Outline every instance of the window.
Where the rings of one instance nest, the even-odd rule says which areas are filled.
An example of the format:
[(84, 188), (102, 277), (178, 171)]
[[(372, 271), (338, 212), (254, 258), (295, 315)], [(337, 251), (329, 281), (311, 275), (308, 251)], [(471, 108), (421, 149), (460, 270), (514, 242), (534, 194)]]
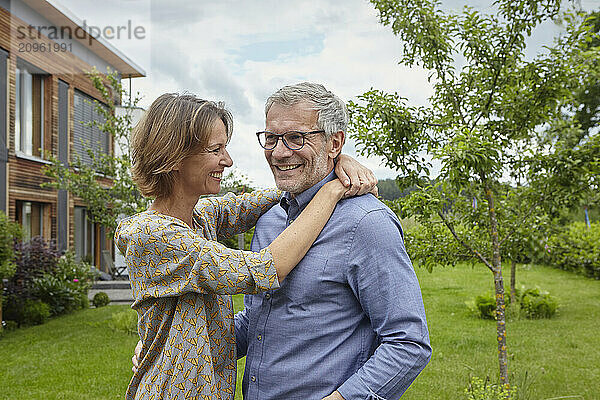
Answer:
[(15, 150), (28, 155), (42, 157), (42, 152), (44, 137), (44, 81), (45, 75), (39, 73), (35, 73), (30, 69), (21, 66), (16, 68), (16, 93), (15, 116)]
[(88, 124), (93, 121), (100, 123), (104, 122), (103, 117), (96, 112), (93, 98), (79, 91), (75, 90), (74, 97), (74, 109), (73, 136), (74, 140), (73, 145), (75, 154), (80, 158), (83, 163), (90, 165), (92, 160), (86, 149), (90, 149), (96, 154), (108, 154), (110, 137), (108, 133), (103, 132), (96, 126)]
[(49, 228), (48, 214), (46, 210), (48, 206), (43, 203), (41, 203), (26, 201), (16, 201), (16, 216), (17, 222), (23, 227), (23, 241), (29, 241), (32, 237), (39, 236), (48, 237), (47, 233)]
[(95, 258), (96, 242), (96, 227), (89, 217), (85, 207), (75, 207), (74, 213), (75, 223), (74, 237), (75, 245), (75, 254), (77, 260), (83, 260), (94, 265)]

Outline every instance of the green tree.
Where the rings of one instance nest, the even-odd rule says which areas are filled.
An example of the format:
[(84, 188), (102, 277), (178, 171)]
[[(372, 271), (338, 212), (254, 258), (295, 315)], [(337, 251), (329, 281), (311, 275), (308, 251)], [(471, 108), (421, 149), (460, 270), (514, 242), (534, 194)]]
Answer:
[(14, 262), (14, 247), (15, 241), (21, 238), (22, 234), (20, 225), (10, 221), (4, 213), (0, 211), (0, 331), (3, 331), (2, 320), (2, 302), (4, 289), (3, 286), (3, 279), (10, 279), (15, 274), (16, 266)]
[[(149, 200), (140, 195), (130, 175), (131, 157), (129, 147), (129, 134), (132, 127), (132, 119), (131, 114), (117, 115), (114, 111), (126, 94), (116, 73), (109, 70), (107, 74), (101, 74), (95, 68), (87, 75), (102, 97), (103, 102), (94, 101), (96, 111), (104, 121), (100, 123), (95, 121), (90, 123), (112, 137), (114, 146), (120, 150), (112, 154), (96, 153), (90, 148), (86, 149), (91, 159), (91, 163), (85, 163), (75, 154), (69, 166), (65, 166), (52, 154), (47, 155), (52, 164), (44, 169), (44, 174), (54, 180), (49, 186), (67, 190), (74, 195), (81, 198), (86, 204), (93, 221), (99, 223), (108, 228), (111, 233), (115, 231), (119, 215), (131, 215), (146, 209)], [(130, 107), (136, 107), (140, 98), (130, 99)], [(109, 179), (111, 183), (107, 185), (100, 177)]]
[[(573, 87), (578, 87), (582, 77), (592, 73), (594, 66), (590, 59), (599, 55), (583, 45), (593, 38), (592, 30), (575, 15), (564, 17), (568, 31), (552, 48), (529, 61), (525, 57), (526, 39), (536, 27), (559, 16), (561, 0), (528, 1), (500, 0), (494, 3), (495, 14), (486, 14), (467, 7), (457, 14), (441, 12), (438, 1), (371, 0), (379, 14), (381, 23), (390, 27), (403, 43), (400, 63), (406, 66), (418, 65), (430, 71), (429, 77), (435, 89), (429, 107), (412, 107), (400, 96), (372, 90), (361, 95), (358, 103), (350, 103), (351, 131), (362, 154), (374, 154), (383, 158), (386, 165), (400, 172), (397, 181), (401, 190), (413, 185), (419, 187), (409, 197), (397, 200), (397, 207), (407, 215), (414, 216), (434, 233), (443, 225), (461, 247), (439, 261), (419, 251), (430, 266), (471, 258), (482, 262), (493, 274), (496, 304), (496, 329), (500, 380), (508, 386), (507, 349), (504, 288), (501, 253), (518, 226), (527, 226), (540, 207), (549, 212), (574, 201), (590, 184), (590, 176), (597, 172), (598, 135), (590, 136), (578, 146), (563, 152), (565, 131), (580, 132), (572, 118), (561, 120), (560, 115), (573, 96)], [(434, 182), (430, 178), (433, 164), (440, 166), (440, 175)], [(518, 191), (508, 190), (506, 182), (523, 181)], [(542, 128), (555, 133), (554, 140), (541, 133)], [(523, 206), (514, 210), (516, 192)], [(555, 177), (547, 175), (558, 168), (563, 168)], [(570, 176), (574, 173), (580, 173), (576, 180)], [(552, 165), (561, 160), (561, 166)], [(576, 171), (568, 170), (574, 164)]]

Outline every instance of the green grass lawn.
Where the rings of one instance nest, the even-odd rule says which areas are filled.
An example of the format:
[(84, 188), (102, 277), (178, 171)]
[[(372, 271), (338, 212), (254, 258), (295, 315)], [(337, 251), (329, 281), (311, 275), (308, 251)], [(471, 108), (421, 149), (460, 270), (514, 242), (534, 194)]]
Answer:
[[(106, 323), (113, 313), (127, 308), (127, 306), (110, 306), (99, 309), (91, 309), (55, 319), (44, 325), (10, 332), (0, 340), (0, 399), (18, 400), (23, 399), (121, 399), (130, 378), (130, 356), (138, 338), (110, 330)], [(550, 320), (520, 320), (508, 322), (509, 370), (516, 375), (514, 381), (520, 383), (527, 373), (528, 399), (600, 399), (600, 282), (546, 267), (523, 267), (518, 270), (517, 282), (528, 287), (535, 286), (548, 290), (560, 300), (558, 316)], [(402, 399), (461, 399), (470, 375), (495, 377), (497, 373), (495, 338), (495, 322), (478, 319), (472, 315), (465, 304), (479, 294), (492, 291), (492, 274), (483, 266), (438, 269), (432, 274), (418, 268), (434, 352), (431, 362)], [(238, 393), (243, 373), (243, 360), (239, 360)], [(235, 306), (242, 307), (241, 297), (235, 297)]]

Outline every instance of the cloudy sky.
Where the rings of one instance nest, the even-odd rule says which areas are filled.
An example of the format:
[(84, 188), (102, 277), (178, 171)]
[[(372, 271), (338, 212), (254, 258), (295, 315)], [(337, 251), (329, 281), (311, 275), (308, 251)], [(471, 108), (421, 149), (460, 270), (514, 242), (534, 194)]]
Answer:
[[(234, 116), (235, 133), (229, 148), (236, 167), (256, 186), (273, 186), (273, 180), (254, 133), (264, 128), (264, 102), (271, 93), (283, 85), (305, 81), (319, 82), (345, 100), (350, 100), (373, 87), (390, 92), (397, 92), (415, 105), (425, 105), (432, 91), (427, 79), (427, 71), (417, 68), (409, 69), (398, 65), (400, 43), (390, 29), (379, 24), (376, 11), (367, 0), (247, 0), (197, 1), (103, 0), (101, 10), (97, 0), (58, 0), (53, 2), (64, 6), (88, 25), (105, 26), (143, 26), (145, 31), (144, 39), (123, 38), (108, 41), (144, 69), (148, 77), (132, 79), (133, 92), (142, 94), (141, 106), (146, 107), (159, 95), (166, 92), (190, 92), (204, 98), (225, 101)], [(548, 24), (534, 32), (529, 51), (531, 57), (561, 31), (555, 24)], [(491, 11), (491, 1), (443, 0), (443, 8), (458, 10), (467, 4), (484, 11)], [(380, 179), (396, 177), (394, 171), (381, 167), (378, 160), (360, 158)], [(600, 9), (600, 0), (581, 0), (584, 10)], [(355, 155), (353, 141), (346, 141), (345, 152)]]

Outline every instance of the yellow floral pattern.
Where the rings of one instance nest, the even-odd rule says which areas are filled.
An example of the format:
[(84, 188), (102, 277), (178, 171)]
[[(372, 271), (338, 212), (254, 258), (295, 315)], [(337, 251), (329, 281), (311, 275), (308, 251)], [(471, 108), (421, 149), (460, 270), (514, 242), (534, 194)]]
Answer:
[(255, 252), (230, 249), (215, 241), (244, 231), (255, 225), (257, 219), (280, 199), (281, 193), (274, 190), (264, 190), (242, 195), (231, 195), (201, 199), (195, 209), (192, 228), (179, 219), (153, 211), (142, 212), (120, 222), (115, 234), (116, 244), (126, 258), (134, 299), (132, 307), (138, 314), (138, 332), (143, 343), (139, 367), (128, 387), (126, 399), (202, 399), (221, 400), (234, 399), (236, 376), (235, 338), (231, 294), (254, 293), (279, 287), (271, 253), (268, 248)]

